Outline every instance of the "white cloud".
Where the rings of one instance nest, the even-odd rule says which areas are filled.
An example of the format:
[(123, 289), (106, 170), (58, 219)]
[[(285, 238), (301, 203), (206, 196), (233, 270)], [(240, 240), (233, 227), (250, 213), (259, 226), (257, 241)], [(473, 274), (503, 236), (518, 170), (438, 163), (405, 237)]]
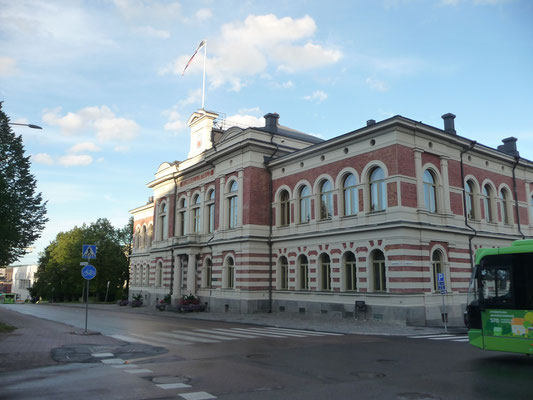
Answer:
[(91, 142), (83, 142), (75, 145), (71, 147), (68, 151), (72, 153), (87, 152), (87, 151), (92, 152), (99, 152), (101, 149), (93, 143)]
[(371, 89), (376, 90), (382, 92), (388, 91), (388, 87), (384, 81), (377, 80), (370, 77), (366, 79), (366, 83)]
[(91, 156), (87, 155), (67, 155), (59, 158), (58, 163), (64, 166), (85, 166), (90, 164), (93, 162), (93, 158)]
[(228, 128), (232, 126), (237, 126), (242, 128), (251, 127), (265, 127), (265, 121), (263, 117), (257, 117), (250, 115), (237, 114), (227, 117), (224, 122), (225, 124), (225, 128)]
[(209, 9), (205, 9), (205, 8), (197, 11), (195, 15), (197, 20), (200, 21), (205, 21), (211, 18), (212, 18), (213, 14), (211, 10)]
[(256, 113), (258, 113), (260, 112), (260, 108), (258, 107), (251, 107), (253, 108), (249, 108), (239, 109), (238, 114)]
[(136, 29), (142, 34), (151, 37), (159, 38), (160, 39), (166, 39), (170, 38), (171, 35), (169, 31), (156, 29), (151, 26), (143, 26)]
[(283, 83), (280, 85), (284, 88), (290, 88), (294, 87), (294, 85), (292, 81), (290, 80), (288, 81)]
[(6, 57), (0, 56), (0, 77), (9, 77), (15, 75), (17, 72), (16, 64), (16, 60), (10, 57)]
[[(205, 63), (210, 83), (214, 88), (228, 84), (231, 90), (238, 91), (246, 85), (245, 78), (265, 74), (270, 64), (283, 72), (294, 72), (331, 65), (339, 61), (342, 56), (341, 51), (308, 41), (316, 31), (315, 21), (308, 15), (297, 20), (289, 17), (279, 18), (272, 14), (258, 16), (250, 15), (243, 21), (229, 23), (222, 26), (221, 32), (216, 39), (208, 40), (208, 58)], [(162, 68), (159, 73), (170, 73), (181, 74), (185, 65), (190, 58), (190, 54), (184, 54), (175, 61), (173, 65)], [(187, 70), (186, 74), (202, 73), (203, 65), (203, 54), (191, 63)], [(303, 45), (296, 43), (302, 40), (307, 40)]]
[(126, 18), (130, 19), (153, 20), (172, 20), (181, 17), (181, 4), (176, 1), (164, 2), (159, 2), (147, 0), (114, 0), (114, 4), (122, 15)]
[(54, 164), (54, 160), (53, 159), (49, 154), (45, 153), (40, 153), (36, 154), (31, 157), (32, 161), (36, 163), (48, 165), (52, 165)]
[(50, 125), (59, 126), (62, 132), (67, 135), (75, 135), (90, 130), (94, 130), (97, 138), (100, 142), (117, 141), (126, 141), (134, 139), (137, 135), (140, 128), (135, 121), (118, 117), (105, 105), (100, 107), (96, 106), (83, 108), (74, 113), (70, 112), (63, 116), (59, 115), (61, 107), (51, 110), (44, 110), (43, 117), (43, 121)]
[(318, 91), (314, 91), (311, 95), (305, 96), (304, 97), (305, 100), (312, 101), (317, 101), (315, 102), (320, 103), (322, 102), (328, 98), (328, 95), (324, 92), (320, 90), (316, 90)]

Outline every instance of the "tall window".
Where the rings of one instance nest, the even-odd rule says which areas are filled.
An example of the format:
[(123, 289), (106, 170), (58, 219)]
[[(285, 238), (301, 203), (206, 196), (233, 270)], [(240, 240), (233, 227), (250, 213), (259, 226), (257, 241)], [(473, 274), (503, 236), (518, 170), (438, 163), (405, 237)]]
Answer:
[(436, 196), (437, 192), (436, 187), (436, 180), (433, 174), (430, 170), (425, 170), (423, 178), (424, 192), (424, 196), (425, 204), (427, 211), (431, 212), (433, 213), (437, 211), (437, 203)]
[(305, 223), (309, 222), (311, 217), (310, 208), (310, 191), (307, 186), (303, 186), (299, 191), (299, 223)]
[(356, 291), (357, 289), (356, 261), (355, 255), (351, 252), (347, 252), (344, 256), (345, 280), (345, 291)]
[(145, 272), (145, 280), (144, 282), (147, 287), (149, 285), (150, 277), (150, 266), (148, 265), (146, 265)]
[(506, 189), (501, 189), (500, 194), (501, 213), (503, 222), (504, 224), (508, 224), (510, 223), (509, 212), (509, 197), (508, 193)]
[(278, 277), (279, 281), (278, 285), (278, 289), (283, 290), (287, 290), (288, 288), (288, 262), (286, 257), (282, 256), (279, 261), (279, 272)]
[(483, 200), (485, 212), (485, 219), (490, 222), (494, 221), (492, 208), (493, 196), (493, 192), (490, 186), (486, 184), (483, 188)]
[(140, 266), (139, 267), (139, 273), (137, 283), (139, 285), (143, 285), (144, 283), (144, 266), (142, 265)]
[(281, 192), (280, 197), (280, 226), (286, 226), (290, 224), (290, 206), (289, 195), (288, 191), (285, 190)]
[(369, 186), (370, 192), (370, 206), (371, 211), (378, 211), (385, 210), (386, 206), (386, 196), (385, 183), (384, 179), (385, 177), (384, 172), (382, 168), (376, 167), (371, 171), (369, 180), (370, 184)]
[(150, 247), (152, 243), (153, 237), (153, 225), (150, 223), (148, 227), (148, 231), (147, 238), (146, 247)]
[(139, 227), (137, 227), (134, 238), (134, 246), (135, 248), (139, 248), (140, 246), (140, 240), (141, 232)]
[(307, 256), (301, 255), (298, 260), (299, 276), (299, 289), (302, 290), (308, 290), (309, 288), (309, 268)]
[(159, 226), (158, 233), (159, 231), (158, 239), (161, 240), (168, 238), (167, 206), (166, 202), (162, 202), (160, 205), (159, 210)]
[(209, 233), (213, 233), (214, 231), (215, 213), (215, 202), (214, 204), (215, 196), (215, 190), (211, 190), (208, 192), (207, 199), (207, 212), (206, 214), (208, 218), (207, 225), (207, 232)]
[(141, 232), (140, 247), (148, 247), (147, 242), (147, 230), (146, 225), (143, 225)]
[(326, 291), (331, 291), (331, 261), (329, 255), (323, 253), (320, 257), (321, 282), (321, 290)]
[(201, 211), (200, 207), (201, 203), (199, 195), (195, 195), (193, 198), (193, 207), (192, 211), (193, 215), (193, 232), (196, 233), (200, 233), (201, 231)]
[(470, 219), (475, 219), (476, 216), (475, 211), (475, 205), (474, 201), (475, 197), (475, 192), (474, 185), (472, 181), (467, 181), (466, 184), (466, 207), (467, 217)]
[(324, 180), (320, 186), (320, 219), (324, 220), (325, 219), (329, 219), (333, 216), (332, 185), (328, 180)]
[(159, 261), (157, 264), (156, 269), (155, 282), (155, 286), (157, 287), (161, 287), (162, 285), (162, 263)]
[(187, 234), (187, 202), (186, 198), (182, 198), (179, 202), (178, 217), (178, 235), (183, 236)]
[(358, 211), (358, 195), (356, 187), (357, 182), (355, 177), (353, 174), (349, 174), (344, 178), (343, 185), (344, 214), (345, 216), (356, 215)]
[(383, 252), (379, 250), (373, 252), (371, 259), (372, 261), (373, 283), (373, 287), (374, 291), (379, 292), (386, 292), (386, 273), (385, 258)]
[(204, 268), (205, 270), (205, 274), (204, 287), (209, 288), (213, 287), (212, 286), (212, 261), (209, 257), (205, 260), (205, 264)]
[(443, 263), (443, 259), (442, 254), (439, 250), (435, 250), (432, 255), (431, 263), (432, 267), (433, 275), (433, 287), (434, 291), (438, 291), (438, 274), (440, 273), (444, 273)]
[(231, 184), (229, 190), (228, 202), (229, 214), (228, 212), (229, 218), (229, 223), (228, 225), (230, 229), (237, 227), (238, 223), (238, 186), (237, 181), (234, 180)]
[(229, 257), (227, 260), (226, 273), (226, 287), (231, 289), (235, 288), (235, 267), (233, 258)]

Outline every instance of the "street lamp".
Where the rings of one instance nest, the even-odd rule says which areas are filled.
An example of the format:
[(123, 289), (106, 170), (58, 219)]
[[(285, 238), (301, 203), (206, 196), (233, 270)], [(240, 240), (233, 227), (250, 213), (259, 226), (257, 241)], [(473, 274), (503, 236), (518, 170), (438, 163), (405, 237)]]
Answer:
[(43, 128), (37, 125), (31, 124), (16, 123), (8, 122), (8, 125), (12, 125), (25, 126), (34, 129), (41, 129)]

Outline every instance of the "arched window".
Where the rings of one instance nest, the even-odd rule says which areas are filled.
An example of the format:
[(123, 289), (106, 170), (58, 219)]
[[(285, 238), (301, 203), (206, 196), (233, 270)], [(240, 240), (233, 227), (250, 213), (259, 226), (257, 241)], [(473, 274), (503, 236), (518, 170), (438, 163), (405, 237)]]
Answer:
[(210, 258), (206, 258), (204, 262), (205, 263), (204, 268), (204, 287), (207, 288), (211, 288), (212, 286), (212, 261)]
[(493, 192), (490, 186), (486, 184), (483, 188), (483, 199), (485, 215), (485, 219), (489, 222), (493, 222), (494, 221), (492, 205), (493, 199)]
[(152, 243), (153, 237), (153, 225), (150, 223), (148, 227), (148, 231), (147, 238), (146, 247), (150, 247)]
[(473, 182), (469, 180), (469, 181), (466, 182), (466, 210), (468, 219), (475, 219), (476, 217), (475, 206), (475, 186)]
[(147, 230), (146, 225), (143, 225), (141, 233), (140, 243), (140, 247), (144, 247), (142, 248), (148, 247), (146, 241), (147, 243)]
[(331, 261), (329, 255), (325, 254), (322, 254), (319, 259), (320, 270), (321, 276), (321, 290), (326, 291), (332, 291), (331, 280)]
[(215, 220), (215, 190), (210, 190), (208, 193), (207, 197), (206, 208), (206, 214), (208, 219), (207, 224), (207, 231), (208, 233), (212, 233), (214, 232)]
[(184, 236), (186, 235), (188, 230), (187, 217), (187, 201), (185, 197), (184, 197), (179, 200), (178, 206), (177, 217), (178, 215), (177, 222), (177, 235), (180, 236)]
[(309, 222), (311, 218), (310, 207), (310, 189), (306, 186), (302, 186), (299, 191), (299, 223), (305, 223)]
[(428, 211), (434, 213), (437, 211), (437, 193), (436, 180), (434, 174), (428, 169), (424, 171), (423, 177), (425, 206)]
[(376, 292), (384, 292), (387, 290), (387, 286), (385, 258), (383, 252), (379, 250), (375, 250), (371, 256), (371, 261), (373, 277), (373, 290)]
[(331, 219), (333, 212), (332, 188), (332, 186), (329, 180), (324, 180), (320, 186), (320, 219), (322, 220), (327, 219)]
[(134, 248), (139, 248), (140, 246), (140, 235), (141, 237), (140, 231), (140, 227), (137, 227), (135, 232), (134, 241)]
[(344, 286), (345, 291), (356, 291), (357, 289), (356, 259), (353, 252), (347, 252), (344, 256), (343, 265), (344, 263), (345, 288)]
[(280, 290), (287, 290), (288, 288), (288, 262), (286, 257), (282, 256), (279, 260), (278, 265), (278, 270), (277, 283), (278, 281), (277, 289)]
[(228, 257), (226, 261), (226, 288), (232, 289), (235, 288), (235, 266), (233, 258), (229, 257)]
[(377, 167), (371, 170), (369, 181), (370, 205), (370, 211), (381, 211), (386, 209), (386, 200), (385, 177), (383, 169), (379, 167)]
[(440, 250), (435, 250), (432, 255), (431, 262), (433, 274), (433, 290), (436, 291), (438, 290), (438, 274), (440, 273), (444, 273), (443, 262), (443, 258), (442, 254)]
[(299, 284), (298, 288), (301, 290), (308, 290), (309, 288), (309, 266), (307, 257), (303, 255), (301, 255), (298, 259), (298, 278)]
[(193, 198), (193, 207), (192, 211), (193, 223), (193, 233), (201, 233), (201, 211), (200, 207), (201, 203), (199, 195), (195, 195)]
[(286, 226), (290, 224), (290, 200), (288, 191), (284, 190), (283, 190), (280, 195), (280, 226)]
[(228, 209), (229, 221), (228, 225), (230, 229), (236, 228), (238, 225), (238, 184), (235, 179), (231, 184), (229, 189), (228, 204)]
[(344, 178), (343, 185), (343, 190), (344, 212), (344, 216), (356, 215), (358, 211), (358, 193), (356, 187), (357, 182), (355, 177), (353, 174), (349, 174)]
[(162, 202), (159, 208), (159, 221), (158, 219), (159, 224), (158, 233), (159, 233), (158, 238), (159, 240), (163, 240), (167, 238), (168, 236), (168, 227), (167, 210), (167, 206), (166, 202)]
[(142, 265), (138, 267), (139, 269), (139, 273), (138, 277), (137, 282), (136, 282), (139, 286), (144, 284), (144, 266)]
[(155, 286), (157, 287), (161, 287), (162, 285), (162, 264), (160, 260), (157, 264), (156, 269), (155, 282)]
[(150, 266), (148, 265), (146, 265), (145, 270), (145, 274), (144, 278), (145, 278), (144, 284), (147, 286), (149, 285), (150, 277)]
[(502, 221), (505, 225), (510, 223), (509, 212), (510, 205), (508, 193), (506, 189), (501, 189), (500, 194), (501, 213), (502, 217)]

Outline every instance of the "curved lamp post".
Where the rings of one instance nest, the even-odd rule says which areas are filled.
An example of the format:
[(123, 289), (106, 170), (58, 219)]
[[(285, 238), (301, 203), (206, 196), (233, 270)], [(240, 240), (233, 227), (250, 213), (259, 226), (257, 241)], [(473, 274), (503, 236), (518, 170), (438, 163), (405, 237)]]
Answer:
[(34, 129), (41, 129), (43, 128), (37, 125), (31, 124), (16, 123), (8, 122), (8, 125), (12, 125), (25, 126)]

